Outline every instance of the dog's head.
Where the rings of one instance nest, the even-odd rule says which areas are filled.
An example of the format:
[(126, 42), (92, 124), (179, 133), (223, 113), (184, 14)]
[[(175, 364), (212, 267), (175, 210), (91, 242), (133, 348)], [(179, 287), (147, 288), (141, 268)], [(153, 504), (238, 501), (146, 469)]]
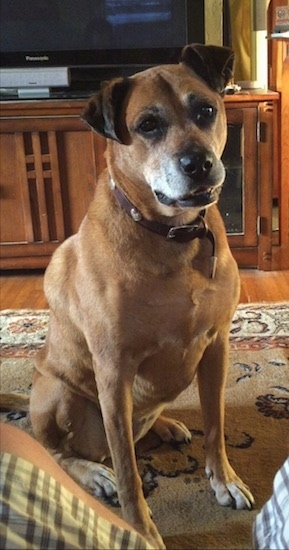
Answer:
[(220, 159), (226, 140), (226, 117), (222, 98), (225, 86), (233, 76), (234, 53), (228, 48), (195, 44), (187, 46), (183, 49), (179, 64), (154, 67), (126, 79), (115, 79), (103, 85), (102, 89), (91, 99), (82, 117), (95, 131), (108, 138), (107, 163), (112, 177), (117, 183), (125, 178), (130, 180), (148, 190), (158, 206), (158, 211), (165, 215), (173, 215), (178, 211), (189, 208), (203, 208), (217, 201), (225, 175), (225, 170)]

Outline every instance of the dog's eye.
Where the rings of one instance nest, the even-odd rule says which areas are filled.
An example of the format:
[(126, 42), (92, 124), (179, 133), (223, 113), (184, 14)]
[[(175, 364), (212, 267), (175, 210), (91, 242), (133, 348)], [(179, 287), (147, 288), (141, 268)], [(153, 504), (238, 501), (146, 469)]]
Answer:
[(202, 127), (210, 125), (214, 120), (216, 115), (216, 109), (210, 105), (200, 105), (196, 110), (194, 114), (194, 118), (197, 125)]
[(153, 116), (150, 116), (141, 121), (141, 122), (138, 127), (138, 130), (142, 133), (148, 136), (155, 136), (161, 133), (162, 133), (162, 127), (160, 122), (159, 119)]

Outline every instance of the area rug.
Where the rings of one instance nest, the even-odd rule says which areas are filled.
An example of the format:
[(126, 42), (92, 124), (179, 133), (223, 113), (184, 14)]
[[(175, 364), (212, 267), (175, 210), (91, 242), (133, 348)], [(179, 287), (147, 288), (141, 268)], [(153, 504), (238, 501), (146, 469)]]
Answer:
[[(255, 511), (239, 511), (219, 506), (214, 497), (204, 472), (203, 429), (196, 383), (192, 384), (169, 408), (170, 415), (186, 423), (192, 434), (192, 443), (186, 446), (173, 447), (163, 444), (155, 437), (147, 437), (137, 448), (138, 461), (149, 505), (153, 512), (153, 517), (164, 539), (168, 549), (252, 549), (251, 536), (252, 524), (256, 513), (271, 494), (273, 477), (289, 453), (289, 302), (283, 303), (266, 303), (239, 305), (233, 320), (230, 335), (230, 367), (226, 392), (226, 437), (229, 460), (238, 473), (249, 485), (255, 497), (256, 502)], [(48, 325), (49, 315), (47, 310), (4, 310), (0, 318), (2, 361), (0, 371), (2, 393), (14, 391), (28, 394), (30, 389), (34, 356), (43, 344)], [(31, 433), (29, 414), (12, 411), (2, 411), (0, 421), (10, 422)]]

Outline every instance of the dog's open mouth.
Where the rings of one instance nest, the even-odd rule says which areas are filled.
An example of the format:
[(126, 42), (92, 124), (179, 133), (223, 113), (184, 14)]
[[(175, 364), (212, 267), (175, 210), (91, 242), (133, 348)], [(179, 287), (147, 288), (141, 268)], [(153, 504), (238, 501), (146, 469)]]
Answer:
[(177, 199), (171, 198), (160, 192), (155, 193), (158, 201), (163, 204), (167, 206), (173, 206), (182, 208), (195, 207), (200, 207), (208, 205), (216, 202), (220, 193), (222, 186), (212, 187), (206, 187), (204, 186), (199, 188), (193, 193)]

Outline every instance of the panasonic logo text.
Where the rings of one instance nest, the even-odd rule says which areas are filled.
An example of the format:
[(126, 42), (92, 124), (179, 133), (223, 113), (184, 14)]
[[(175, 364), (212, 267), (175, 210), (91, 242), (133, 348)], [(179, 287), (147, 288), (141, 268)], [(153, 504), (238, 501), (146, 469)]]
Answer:
[(49, 61), (49, 56), (45, 55), (41, 56), (32, 56), (26, 55), (25, 58), (26, 61), (31, 62), (37, 61), (38, 62), (45, 62)]

